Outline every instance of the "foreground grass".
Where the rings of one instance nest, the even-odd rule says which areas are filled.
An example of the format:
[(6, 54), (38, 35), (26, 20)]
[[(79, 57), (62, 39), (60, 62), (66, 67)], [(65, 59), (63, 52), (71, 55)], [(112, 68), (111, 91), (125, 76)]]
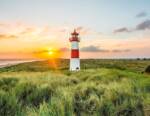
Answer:
[[(56, 70), (47, 70), (51, 68), (45, 63), (39, 62), (32, 63), (31, 68), (29, 63), (21, 64), (19, 65), (1, 69), (0, 78), (0, 116), (63, 116), (145, 116), (143, 115), (150, 116), (150, 75), (139, 73), (140, 69), (139, 71), (136, 66), (129, 69), (131, 70), (123, 69), (119, 69), (117, 66), (119, 65), (114, 63), (115, 67), (107, 67), (107, 65), (102, 66), (96, 64), (103, 64), (98, 62), (98, 61), (91, 65), (93, 67), (88, 69), (88, 65), (92, 62), (83, 61), (87, 63), (81, 66), (83, 67), (87, 67), (78, 72), (70, 72), (64, 68), (66, 68), (66, 62), (62, 67), (62, 69)], [(140, 65), (143, 67), (146, 65)]]

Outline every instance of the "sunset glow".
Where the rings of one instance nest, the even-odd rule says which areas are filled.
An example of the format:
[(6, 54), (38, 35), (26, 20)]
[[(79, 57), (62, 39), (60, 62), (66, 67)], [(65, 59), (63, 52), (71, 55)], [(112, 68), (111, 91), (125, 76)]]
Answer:
[(62, 55), (61, 54), (58, 50), (53, 48), (49, 48), (47, 51), (48, 57), (51, 58), (58, 58)]
[(49, 51), (48, 53), (49, 55), (53, 55), (53, 51)]
[[(33, 59), (40, 58), (44, 59), (55, 58), (70, 58), (70, 41), (69, 43), (70, 34), (75, 27), (80, 34), (80, 54), (81, 58), (139, 58), (150, 57), (150, 44), (150, 13), (147, 11), (150, 11), (150, 6), (149, 8), (150, 1), (146, 0), (144, 2), (140, 1), (135, 3), (135, 0), (129, 2), (117, 0), (107, 1), (102, 0), (102, 1), (95, 0), (89, 1), (71, 1), (66, 0), (49, 2), (51, 1), (36, 1), (25, 0), (23, 3), (19, 0), (8, 1), (6, 0), (2, 0), (0, 6), (0, 59)], [(79, 5), (76, 3), (84, 4), (85, 7)], [(109, 9), (106, 5), (110, 4)]]

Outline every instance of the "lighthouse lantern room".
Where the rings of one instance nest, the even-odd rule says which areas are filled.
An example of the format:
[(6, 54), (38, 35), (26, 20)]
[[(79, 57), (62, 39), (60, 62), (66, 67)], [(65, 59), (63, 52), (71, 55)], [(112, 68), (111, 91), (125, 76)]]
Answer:
[(69, 39), (71, 43), (71, 51), (70, 66), (70, 70), (73, 71), (79, 71), (80, 70), (80, 66), (79, 51), (79, 40), (80, 42), (78, 35), (80, 34), (75, 31), (77, 30), (74, 30), (74, 32), (70, 34), (72, 35), (70, 39)]

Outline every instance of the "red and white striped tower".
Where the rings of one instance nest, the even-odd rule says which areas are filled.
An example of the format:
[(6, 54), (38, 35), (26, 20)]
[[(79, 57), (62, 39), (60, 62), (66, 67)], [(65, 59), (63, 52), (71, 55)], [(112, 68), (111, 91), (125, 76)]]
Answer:
[(79, 35), (76, 31), (75, 29), (73, 33), (71, 33), (72, 37), (69, 39), (71, 43), (71, 52), (70, 67), (71, 72), (72, 71), (76, 71), (80, 70), (80, 66), (79, 51), (79, 40), (80, 42), (78, 35)]

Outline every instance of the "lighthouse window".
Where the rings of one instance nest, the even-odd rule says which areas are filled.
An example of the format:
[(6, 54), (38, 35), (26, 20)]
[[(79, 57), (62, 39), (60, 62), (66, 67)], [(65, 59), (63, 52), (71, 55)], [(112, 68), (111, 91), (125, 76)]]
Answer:
[(75, 68), (78, 70), (79, 68), (80, 67)]

